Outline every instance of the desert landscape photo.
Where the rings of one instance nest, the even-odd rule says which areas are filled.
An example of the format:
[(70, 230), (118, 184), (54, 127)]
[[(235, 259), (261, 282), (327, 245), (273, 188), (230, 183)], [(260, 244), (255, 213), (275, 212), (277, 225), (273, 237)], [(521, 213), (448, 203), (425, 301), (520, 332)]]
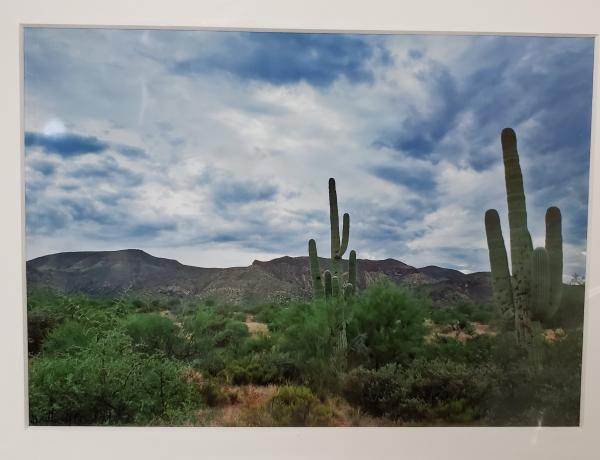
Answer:
[(274, 426), (579, 426), (587, 238), (593, 56), (593, 38), (261, 32), (26, 27), (24, 31), (25, 185), (29, 421), (31, 425), (201, 426), (257, 427)]

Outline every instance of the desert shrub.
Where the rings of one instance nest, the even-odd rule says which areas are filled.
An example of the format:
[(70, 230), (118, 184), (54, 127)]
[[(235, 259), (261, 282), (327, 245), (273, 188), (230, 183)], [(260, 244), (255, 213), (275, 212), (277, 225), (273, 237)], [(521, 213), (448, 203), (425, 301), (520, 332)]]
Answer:
[(172, 297), (168, 299), (166, 303), (169, 308), (173, 308), (178, 307), (181, 303), (181, 299), (174, 297)]
[(222, 385), (213, 378), (207, 378), (191, 369), (187, 369), (184, 374), (187, 381), (193, 383), (198, 392), (201, 396), (204, 403), (211, 407), (221, 406), (226, 404), (232, 402), (230, 394), (226, 393)]
[(84, 325), (78, 322), (72, 320), (68, 320), (55, 328), (49, 333), (43, 345), (43, 351), (46, 353), (63, 353), (76, 352), (88, 346), (95, 337), (95, 332)]
[(470, 317), (472, 321), (481, 323), (488, 324), (495, 321), (497, 316), (494, 305), (477, 305)]
[(251, 384), (262, 385), (277, 384), (288, 383), (301, 380), (301, 375), (296, 365), (287, 353), (275, 351), (263, 352), (245, 356), (228, 364), (222, 373), (227, 382), (237, 385)]
[(313, 394), (309, 388), (300, 386), (284, 386), (279, 388), (275, 395), (268, 402), (268, 409), (275, 426), (329, 426), (332, 422), (333, 414), (330, 408), (324, 404)]
[(429, 318), (435, 323), (439, 325), (447, 325), (452, 326), (456, 329), (460, 329), (464, 330), (469, 327), (471, 322), (478, 322), (487, 324), (491, 322), (495, 319), (495, 314), (494, 307), (490, 305), (479, 305), (468, 302), (462, 302), (454, 305), (439, 305), (431, 306), (428, 313)]
[(37, 310), (28, 311), (27, 320), (28, 348), (29, 355), (33, 355), (37, 353), (42, 349), (42, 345), (51, 329), (57, 324), (57, 318), (45, 310), (41, 309)]
[[(271, 304), (265, 304), (256, 307), (256, 312), (255, 317), (257, 321), (262, 322), (270, 325), (277, 316), (279, 311), (282, 307), (281, 305)], [(290, 307), (291, 305), (286, 306)]]
[(242, 355), (245, 349), (245, 345), (250, 338), (246, 325), (241, 322), (229, 319), (207, 308), (200, 308), (190, 317), (184, 321), (183, 332), (187, 337), (187, 356), (191, 358), (195, 368), (208, 372), (214, 376), (222, 371), (228, 363)]
[(350, 371), (344, 383), (344, 394), (347, 399), (373, 415), (386, 417), (407, 422), (426, 423), (436, 423), (442, 420), (453, 423), (472, 423), (483, 417), (482, 405), (493, 382), (492, 373), (485, 369), (445, 360), (417, 360), (407, 367), (391, 364), (376, 370), (360, 368)]
[(51, 355), (41, 354), (32, 359), (29, 372), (29, 394), (30, 422), (34, 425), (145, 424), (169, 424), (174, 417), (180, 421), (189, 408), (200, 404), (200, 397), (194, 386), (188, 383), (183, 376), (183, 366), (176, 361), (135, 352), (129, 338), (116, 331), (91, 343), (76, 353)]
[(293, 365), (297, 369), (301, 384), (308, 386), (319, 394), (325, 391), (335, 388), (337, 384), (337, 372), (334, 360), (337, 342), (334, 332), (339, 324), (339, 309), (345, 307), (341, 303), (318, 301), (306, 304), (300, 303), (293, 303), (281, 308), (273, 319), (271, 324), (276, 342), (276, 348), (289, 357)]
[(447, 360), (459, 363), (464, 363), (474, 365), (484, 365), (491, 362), (492, 348), (496, 340), (495, 337), (486, 335), (479, 335), (463, 342), (451, 338), (440, 336), (432, 343), (427, 344), (424, 348), (424, 355), (427, 360), (440, 359)]
[(579, 425), (582, 351), (582, 329), (567, 330), (565, 338), (549, 342), (537, 335), (528, 347), (518, 346), (513, 337), (508, 334), (500, 336), (492, 352), (491, 360), (500, 368), (496, 378), (496, 385), (489, 401), (487, 423), (494, 425), (543, 425), (574, 426)]
[(378, 368), (388, 363), (408, 363), (421, 353), (424, 342), (425, 329), (424, 320), (425, 301), (417, 297), (409, 291), (387, 282), (370, 287), (362, 292), (352, 304), (349, 322), (347, 329), (350, 343), (358, 337), (363, 338), (362, 356), (355, 354), (355, 362), (363, 363), (366, 356), (365, 366)]
[(563, 285), (560, 307), (554, 317), (546, 322), (547, 327), (557, 328), (558, 327), (572, 329), (580, 328), (583, 326), (584, 316), (585, 292), (585, 285)]
[(245, 339), (250, 336), (247, 326), (242, 322), (234, 320), (228, 320), (223, 325), (222, 330), (218, 331), (214, 336), (215, 346), (220, 347), (232, 347), (239, 348)]
[(202, 352), (198, 350), (194, 353), (194, 357), (191, 361), (193, 368), (199, 371), (215, 376), (224, 370), (227, 365), (228, 360), (223, 350), (212, 348), (208, 348)]
[(145, 313), (152, 312), (154, 309), (150, 302), (148, 301), (143, 300), (143, 299), (136, 298), (131, 300), (131, 304), (132, 308), (135, 311), (139, 313)]
[(124, 319), (122, 325), (126, 334), (130, 336), (135, 347), (144, 352), (148, 353), (161, 352), (170, 355), (181, 353), (182, 341), (178, 333), (178, 327), (170, 319), (155, 313), (139, 313), (128, 316)]

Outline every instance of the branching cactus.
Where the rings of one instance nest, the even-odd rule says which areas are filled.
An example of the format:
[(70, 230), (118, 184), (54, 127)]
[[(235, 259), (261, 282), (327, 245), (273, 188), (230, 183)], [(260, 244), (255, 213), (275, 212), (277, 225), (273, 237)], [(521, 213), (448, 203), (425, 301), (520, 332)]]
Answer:
[(333, 276), (341, 276), (341, 265), (342, 257), (347, 249), (349, 237), (350, 217), (347, 212), (343, 216), (342, 238), (340, 242), (339, 217), (336, 187), (334, 178), (330, 178), (329, 183), (330, 222), (331, 236), (331, 260)]
[(343, 283), (344, 275), (342, 268), (342, 258), (347, 249), (349, 239), (350, 217), (348, 213), (343, 214), (342, 234), (340, 240), (339, 215), (335, 182), (332, 177), (329, 181), (329, 193), (331, 240), (331, 269), (321, 274), (316, 243), (314, 239), (309, 240), (308, 247), (311, 274), (314, 298), (318, 299), (353, 295), (357, 287), (357, 265), (356, 254), (354, 250), (350, 251), (348, 277), (347, 282)]
[(546, 247), (533, 249), (532, 241), (527, 225), (526, 201), (524, 192), (523, 179), (518, 156), (516, 135), (512, 129), (507, 128), (502, 131), (501, 139), (504, 163), (510, 233), (512, 277), (509, 270), (507, 254), (497, 211), (493, 209), (486, 212), (485, 223), (493, 285), (494, 300), (504, 317), (514, 321), (517, 338), (520, 342), (529, 328), (529, 319), (546, 320), (551, 318), (559, 308), (561, 299), (563, 263), (562, 254), (561, 213), (557, 207), (548, 208), (546, 215)]

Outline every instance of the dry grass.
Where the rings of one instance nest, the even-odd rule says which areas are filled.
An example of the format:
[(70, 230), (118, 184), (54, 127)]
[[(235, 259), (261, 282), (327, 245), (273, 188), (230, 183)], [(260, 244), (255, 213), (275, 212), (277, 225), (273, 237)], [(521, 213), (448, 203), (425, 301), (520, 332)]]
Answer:
[(236, 427), (261, 426), (273, 426), (269, 422), (266, 412), (266, 404), (270, 400), (277, 390), (276, 386), (241, 385), (243, 386), (226, 386), (222, 388), (228, 402), (218, 407), (210, 408), (199, 410), (196, 414), (198, 425), (205, 426), (232, 426)]
[(496, 336), (497, 332), (493, 330), (489, 324), (474, 322), (471, 323), (474, 329), (474, 333), (470, 334), (463, 330), (456, 329), (446, 326), (442, 326), (436, 325), (429, 320), (426, 324), (430, 331), (426, 338), (430, 342), (434, 341), (438, 337), (450, 338), (463, 343), (478, 336), (483, 335)]
[[(200, 409), (196, 413), (196, 426), (257, 427), (267, 427), (276, 425), (268, 409), (269, 400), (277, 393), (278, 387), (274, 385), (265, 386), (249, 385), (226, 386), (222, 389), (228, 396), (227, 398), (230, 402), (218, 407)], [(371, 427), (400, 426), (398, 422), (384, 418), (372, 417), (353, 407), (343, 398), (327, 398), (324, 402), (332, 415), (332, 420), (328, 426), (341, 427)]]
[(556, 329), (547, 329), (543, 331), (543, 335), (545, 340), (550, 343), (558, 341), (563, 339), (566, 337), (566, 333), (563, 328), (558, 328)]
[(268, 328), (267, 324), (255, 321), (253, 315), (248, 314), (245, 319), (245, 323), (247, 328), (249, 332), (252, 336), (263, 335), (268, 334)]

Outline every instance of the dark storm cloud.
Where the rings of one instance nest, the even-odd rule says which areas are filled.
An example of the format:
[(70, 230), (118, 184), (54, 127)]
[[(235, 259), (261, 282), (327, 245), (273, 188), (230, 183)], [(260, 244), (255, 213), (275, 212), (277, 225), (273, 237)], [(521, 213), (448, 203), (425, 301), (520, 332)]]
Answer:
[(76, 134), (66, 134), (46, 135), (41, 133), (31, 132), (25, 132), (25, 147), (38, 147), (49, 153), (54, 153), (66, 157), (90, 153), (98, 153), (108, 149), (109, 144), (93, 136), (83, 136)]
[[(177, 73), (188, 75), (219, 71), (230, 73), (242, 79), (257, 80), (278, 85), (296, 83), (303, 81), (318, 87), (326, 86), (342, 76), (353, 82), (373, 81), (373, 74), (366, 62), (375, 55), (373, 46), (361, 37), (333, 34), (267, 33), (248, 33), (228, 34), (224, 39), (226, 45), (221, 49), (206, 51), (195, 57), (177, 61), (171, 69)], [(389, 55), (379, 47), (379, 59), (384, 62), (390, 59)]]

